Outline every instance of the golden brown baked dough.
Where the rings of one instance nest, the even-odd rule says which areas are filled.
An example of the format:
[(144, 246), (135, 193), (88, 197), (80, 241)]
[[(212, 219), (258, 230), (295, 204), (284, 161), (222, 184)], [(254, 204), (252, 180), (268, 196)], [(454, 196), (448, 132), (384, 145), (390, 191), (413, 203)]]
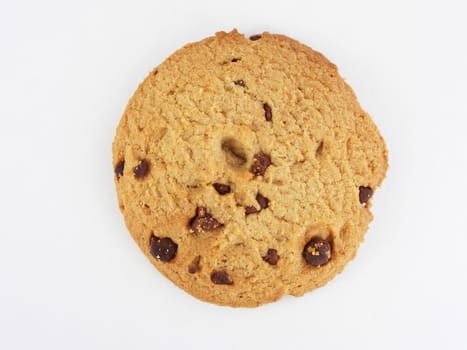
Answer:
[(141, 249), (155, 267), (177, 285), (200, 299), (222, 305), (251, 307), (276, 300), (286, 294), (298, 296), (323, 285), (339, 273), (354, 256), (372, 218), (370, 197), (383, 180), (387, 167), (387, 153), (384, 142), (372, 120), (361, 108), (352, 90), (339, 75), (336, 67), (321, 54), (286, 36), (266, 33), (248, 39), (234, 30), (229, 33), (222, 32), (199, 42), (186, 45), (153, 70), (133, 95), (119, 124), (113, 145), (113, 161), (119, 204), (129, 231)]

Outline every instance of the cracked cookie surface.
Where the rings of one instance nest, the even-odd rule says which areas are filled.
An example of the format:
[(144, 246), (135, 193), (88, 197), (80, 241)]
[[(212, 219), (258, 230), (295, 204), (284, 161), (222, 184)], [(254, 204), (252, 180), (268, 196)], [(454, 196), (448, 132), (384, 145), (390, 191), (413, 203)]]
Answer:
[(144, 253), (157, 269), (177, 285), (200, 299), (222, 305), (251, 307), (274, 301), (287, 294), (298, 296), (323, 285), (339, 273), (355, 255), (372, 218), (370, 211), (372, 196), (383, 180), (387, 167), (387, 153), (383, 139), (369, 116), (361, 108), (352, 90), (339, 75), (336, 67), (321, 54), (286, 36), (265, 33), (246, 38), (235, 30), (229, 33), (221, 32), (200, 42), (189, 44), (177, 51), (149, 74), (132, 97), (118, 126), (113, 145), (113, 162), (119, 205), (130, 233)]

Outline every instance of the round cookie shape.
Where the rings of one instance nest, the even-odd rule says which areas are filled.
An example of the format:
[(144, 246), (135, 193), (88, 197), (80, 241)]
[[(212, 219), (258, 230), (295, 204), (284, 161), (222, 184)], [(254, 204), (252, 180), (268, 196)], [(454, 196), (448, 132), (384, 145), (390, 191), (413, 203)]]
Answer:
[(372, 217), (370, 210), (373, 195), (384, 179), (388, 164), (385, 143), (373, 121), (360, 106), (352, 90), (339, 75), (336, 67), (321, 54), (288, 37), (265, 32), (248, 38), (234, 30), (228, 33), (222, 32), (196, 43), (189, 44), (174, 53), (148, 75), (130, 100), (118, 126), (113, 145), (113, 166), (119, 205), (129, 232), (152, 264), (173, 283), (199, 299), (220, 305), (252, 307), (277, 300), (286, 294), (299, 296), (325, 284), (344, 269), (347, 263), (354, 258)]

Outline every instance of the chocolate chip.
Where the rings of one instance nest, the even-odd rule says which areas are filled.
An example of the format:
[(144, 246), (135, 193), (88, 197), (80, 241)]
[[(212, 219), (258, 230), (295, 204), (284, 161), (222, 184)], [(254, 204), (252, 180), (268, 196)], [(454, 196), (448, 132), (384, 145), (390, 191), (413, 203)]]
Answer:
[(251, 171), (254, 175), (259, 176), (259, 175), (263, 176), (265, 174), (266, 170), (269, 166), (271, 164), (271, 160), (269, 156), (263, 153), (259, 153), (254, 155), (254, 159), (253, 163), (251, 167)]
[(231, 285), (234, 283), (233, 282), (228, 274), (224, 271), (213, 271), (211, 274), (211, 281), (215, 284)]
[(197, 255), (190, 264), (188, 268), (188, 272), (191, 274), (193, 274), (199, 271), (200, 270), (200, 266), (199, 266), (201, 258), (201, 256)]
[(122, 175), (123, 177), (124, 166), (125, 162), (126, 161), (122, 160), (118, 162), (114, 169), (114, 172), (118, 180)]
[(272, 108), (266, 103), (264, 103), (263, 106), (265, 113), (265, 117), (266, 121), (272, 121)]
[(309, 265), (316, 266), (320, 266), (326, 264), (331, 258), (332, 251), (331, 244), (327, 241), (318, 237), (313, 237), (305, 246), (302, 254), (305, 260)]
[(209, 217), (200, 218), (196, 223), (195, 219), (194, 228), (195, 232), (199, 233), (201, 231), (210, 231), (218, 228), (223, 226), (223, 224), (219, 223), (216, 219), (211, 216), (207, 216)]
[(318, 156), (322, 156), (321, 155), (323, 151), (323, 147), (324, 145), (323, 141), (321, 141), (316, 149), (315, 153), (317, 157)]
[(150, 252), (153, 257), (163, 262), (167, 262), (175, 258), (178, 246), (173, 240), (167, 237), (161, 239), (153, 235), (152, 235), (150, 239)]
[(231, 189), (229, 185), (222, 184), (218, 183), (214, 183), (213, 186), (216, 191), (221, 195), (223, 195), (227, 194), (231, 192)]
[(239, 58), (232, 58), (231, 62), (236, 62), (240, 60)]
[(258, 193), (256, 197), (256, 200), (260, 206), (260, 209), (258, 209), (253, 206), (249, 206), (245, 207), (245, 214), (248, 215), (256, 213), (258, 213), (263, 209), (264, 209), (268, 208), (269, 200), (269, 199), (263, 196), (259, 193)]
[(277, 264), (280, 257), (278, 256), (277, 251), (276, 249), (268, 249), (267, 254), (261, 258), (265, 261), (271, 265), (275, 265)]
[(198, 207), (196, 210), (196, 215), (190, 221), (191, 229), (196, 233), (201, 233), (201, 232), (214, 230), (220, 227), (225, 226), (217, 220), (218, 219), (213, 218), (211, 214), (206, 211), (208, 210), (204, 207)]
[(149, 170), (149, 164), (147, 160), (145, 159), (144, 159), (140, 161), (140, 162), (133, 170), (134, 174), (137, 179), (141, 179), (145, 177), (148, 174)]
[(254, 206), (247, 206), (245, 209), (245, 214), (248, 215), (256, 213), (257, 213), (261, 210), (256, 209)]
[(257, 35), (253, 35), (248, 38), (252, 41), (254, 41), (259, 40), (262, 36), (259, 34), (255, 34)]
[(240, 86), (245, 87), (246, 85), (244, 81), (245, 80), (237, 80), (233, 82), (235, 83), (233, 84)]
[(259, 204), (261, 209), (265, 209), (268, 208), (269, 200), (269, 199), (263, 196), (259, 193), (258, 193), (256, 197), (256, 199), (258, 203)]
[(366, 204), (371, 197), (373, 193), (373, 191), (371, 187), (360, 186), (359, 189), (359, 200), (361, 204)]

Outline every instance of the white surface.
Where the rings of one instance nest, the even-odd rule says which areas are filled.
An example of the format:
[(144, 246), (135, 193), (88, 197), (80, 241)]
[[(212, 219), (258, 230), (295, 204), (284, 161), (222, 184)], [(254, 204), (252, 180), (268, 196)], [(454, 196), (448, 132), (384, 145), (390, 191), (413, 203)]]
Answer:
[[(403, 1), (302, 1), (282, 1), (277, 6), (264, 1), (195, 1), (99, 2), (82, 0), (67, 5), (62, 1), (1, 1), (0, 8), (0, 338), (0, 349), (371, 349), (465, 349), (467, 317), (467, 253), (467, 135), (465, 12), (462, 3), (440, 7)], [(326, 287), (300, 298), (289, 298), (255, 309), (230, 309), (202, 303), (172, 285), (147, 262), (127, 233), (117, 206), (111, 163), (111, 144), (117, 123), (129, 98), (150, 69), (182, 45), (234, 27), (249, 35), (265, 30), (287, 34), (324, 53), (336, 63), (387, 140), (391, 165), (388, 177), (374, 199), (374, 221), (355, 261)]]

